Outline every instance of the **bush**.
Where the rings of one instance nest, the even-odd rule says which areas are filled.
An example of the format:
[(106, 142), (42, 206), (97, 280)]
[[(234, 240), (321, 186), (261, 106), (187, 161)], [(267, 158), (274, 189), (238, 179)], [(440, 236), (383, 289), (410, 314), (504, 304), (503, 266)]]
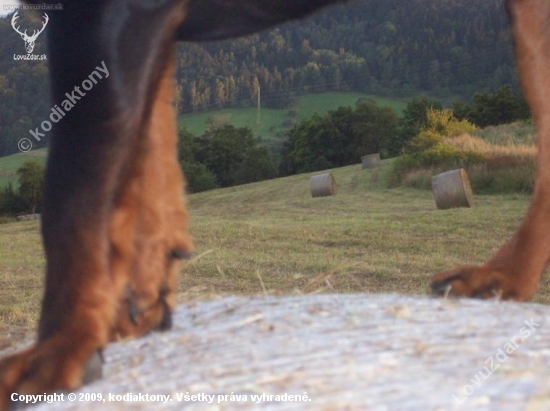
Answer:
[(15, 189), (11, 183), (4, 187), (0, 191), (0, 215), (5, 215), (12, 216), (21, 213), (33, 213), (40, 212), (40, 207), (42, 195), (42, 186), (44, 175), (44, 167), (39, 163), (35, 161), (30, 161), (23, 164), (17, 171), (19, 188)]
[(187, 181), (187, 192), (194, 193), (222, 187), (226, 187), (273, 178), (277, 176), (277, 171), (269, 152), (265, 147), (259, 145), (261, 140), (255, 139), (250, 128), (237, 128), (230, 125), (226, 125), (216, 128), (213, 124), (202, 137), (198, 138), (182, 128), (179, 132), (178, 158)]
[(484, 127), (492, 125), (499, 125), (509, 123), (520, 120), (525, 120), (530, 118), (531, 114), (525, 98), (521, 95), (515, 96), (510, 86), (502, 86), (493, 93), (475, 93), (473, 100), (473, 104), (469, 105), (465, 103), (455, 103), (453, 109), (455, 116), (462, 119), (466, 119), (480, 127)]
[(409, 144), (407, 148), (407, 153), (420, 153), (442, 143), (443, 139), (442, 135), (436, 132), (429, 130), (424, 130), (419, 133)]
[(182, 167), (187, 183), (186, 190), (190, 193), (196, 193), (213, 189), (219, 188), (219, 185), (217, 181), (216, 175), (203, 164), (198, 162), (193, 162), (189, 163), (182, 163)]
[[(522, 139), (510, 133), (510, 126), (490, 130), (491, 138), (487, 140), (468, 134), (462, 134), (458, 136), (441, 138), (437, 133), (424, 131), (419, 134), (410, 145), (408, 154), (396, 160), (391, 173), (390, 183), (394, 186), (401, 185), (408, 187), (428, 189), (431, 187), (431, 176), (458, 167), (464, 167), (467, 172), (474, 192), (479, 194), (506, 193), (531, 193), (534, 187), (535, 163), (536, 151), (531, 139)], [(488, 134), (484, 131), (476, 134), (483, 135)], [(531, 144), (521, 143), (529, 141)]]
[(437, 110), (439, 109), (428, 109), (427, 114), (427, 124), (421, 131), (429, 131), (437, 133), (441, 135), (450, 137), (465, 133), (470, 133), (478, 129), (476, 126), (467, 120), (460, 120), (456, 118), (451, 110), (447, 109)]
[(429, 109), (442, 109), (442, 104), (434, 100), (431, 100), (424, 96), (412, 99), (408, 102), (403, 113), (403, 117), (400, 121), (400, 126), (390, 153), (392, 155), (396, 155), (400, 154), (401, 150), (406, 147), (410, 140), (416, 136), (423, 129), (425, 129), (428, 122), (427, 113)]
[(483, 160), (483, 156), (479, 153), (468, 151), (461, 151), (449, 145), (441, 143), (434, 146), (420, 153), (416, 156), (419, 166), (424, 167), (440, 167), (444, 166), (449, 167), (461, 167), (470, 164), (474, 164)]
[(428, 108), (426, 123), (418, 135), (409, 142), (406, 149), (407, 154), (398, 159), (394, 164), (394, 171), (392, 179), (394, 183), (402, 182), (406, 174), (414, 170), (427, 169), (441, 169), (459, 167), (469, 164), (474, 164), (483, 160), (483, 156), (478, 152), (470, 150), (463, 150), (445, 142), (445, 136), (454, 135), (469, 131), (473, 131), (477, 128), (466, 120), (456, 120), (450, 110), (439, 110)]
[(6, 216), (0, 216), (0, 224), (4, 224), (11, 223), (16, 221), (17, 220), (12, 217)]
[(260, 181), (271, 179), (277, 177), (277, 170), (268, 150), (264, 147), (256, 147), (249, 150), (248, 154), (235, 174), (235, 184), (243, 184)]
[(473, 150), (465, 150), (448, 143), (448, 139), (452, 141), (452, 137), (445, 137), (476, 130), (475, 126), (465, 120), (457, 120), (450, 110), (439, 110), (428, 108), (426, 115), (426, 123), (417, 136), (410, 141), (406, 149), (407, 154), (396, 160), (390, 178), (392, 185), (405, 184), (409, 186), (425, 187), (427, 185), (426, 170), (429, 170), (432, 175), (445, 170), (476, 164), (483, 161), (483, 154)]

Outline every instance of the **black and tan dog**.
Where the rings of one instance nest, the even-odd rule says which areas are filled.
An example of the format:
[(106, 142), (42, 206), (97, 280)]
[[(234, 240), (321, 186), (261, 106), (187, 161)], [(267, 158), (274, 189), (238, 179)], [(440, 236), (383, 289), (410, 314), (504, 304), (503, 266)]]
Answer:
[[(177, 260), (188, 256), (192, 250), (183, 190), (183, 179), (176, 158), (176, 123), (173, 101), (176, 40), (195, 41), (221, 39), (246, 34), (292, 19), (301, 17), (336, 0), (78, 0), (64, 3), (64, 11), (51, 13), (48, 34), (52, 103), (57, 104), (103, 62), (109, 73), (52, 130), (45, 186), (42, 229), (47, 261), (46, 285), (37, 343), (29, 349), (0, 361), (0, 410), (8, 408), (11, 393), (37, 394), (61, 390), (74, 390), (84, 382), (86, 365), (111, 340), (170, 327), (176, 284)], [(499, 290), (504, 298), (528, 300), (535, 292), (550, 255), (550, 139), (545, 136), (550, 130), (550, 3), (546, 0), (516, 0), (509, 3), (521, 79), (539, 131), (537, 180), (534, 200), (518, 232), (485, 266), (465, 267), (436, 275), (432, 287), (437, 294), (448, 288), (452, 295), (490, 297)]]

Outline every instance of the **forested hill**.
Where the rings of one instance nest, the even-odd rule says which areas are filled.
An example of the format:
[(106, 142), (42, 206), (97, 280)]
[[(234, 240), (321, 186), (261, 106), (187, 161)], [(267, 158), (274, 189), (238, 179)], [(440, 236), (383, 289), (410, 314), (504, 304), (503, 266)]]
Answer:
[(181, 46), (180, 66), (178, 77), (182, 92), (181, 108), (190, 111), (233, 105), (254, 104), (259, 83), (263, 104), (272, 107), (286, 106), (292, 94), (327, 91), (361, 91), (375, 94), (410, 95), (422, 90), (442, 94), (460, 94), (468, 96), (477, 91), (492, 89), (504, 84), (516, 85), (508, 23), (502, 0), (359, 0), (349, 5), (331, 9), (300, 24), (288, 24), (274, 30), (243, 39), (206, 45), (186, 44)]
[[(182, 113), (222, 107), (254, 105), (260, 88), (262, 105), (272, 107), (287, 107), (295, 94), (328, 91), (360, 91), (374, 94), (411, 95), (424, 91), (442, 95), (451, 93), (469, 96), (476, 91), (490, 90), (504, 84), (516, 85), (507, 21), (501, 0), (357, 0), (348, 5), (330, 9), (306, 21), (284, 25), (274, 30), (242, 39), (218, 43), (184, 44), (179, 45), (178, 108)], [(22, 39), (12, 28), (9, 16), (0, 20), (0, 157), (17, 151), (17, 141), (48, 117), (51, 105), (47, 99), (46, 67), (43, 62), (13, 61), (13, 54), (24, 54)], [(45, 32), (36, 43), (35, 53), (44, 53)]]

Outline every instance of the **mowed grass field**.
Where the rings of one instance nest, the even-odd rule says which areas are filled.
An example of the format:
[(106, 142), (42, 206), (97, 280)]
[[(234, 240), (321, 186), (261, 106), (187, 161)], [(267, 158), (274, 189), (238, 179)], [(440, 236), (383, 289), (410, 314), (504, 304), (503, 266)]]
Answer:
[[(181, 272), (179, 283), (179, 302), (231, 295), (271, 295), (329, 293), (393, 293), (426, 294), (432, 273), (465, 263), (481, 263), (491, 255), (503, 241), (513, 233), (528, 205), (529, 197), (522, 195), (475, 196), (475, 208), (437, 211), (431, 192), (412, 189), (384, 189), (388, 166), (363, 172), (358, 165), (333, 170), (339, 193), (334, 197), (311, 198), (308, 185), (311, 173), (193, 195), (189, 197), (192, 233), (196, 248), (196, 256)], [(43, 281), (44, 261), (37, 222), (19, 222), (0, 225), (0, 350), (32, 336), (38, 318)], [(546, 276), (534, 301), (550, 303), (550, 287)]]

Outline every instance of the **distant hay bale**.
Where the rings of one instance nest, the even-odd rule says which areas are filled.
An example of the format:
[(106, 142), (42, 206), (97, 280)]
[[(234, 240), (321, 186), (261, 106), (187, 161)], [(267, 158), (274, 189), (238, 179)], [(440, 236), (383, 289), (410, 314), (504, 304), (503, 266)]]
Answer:
[(372, 154), (363, 156), (361, 158), (362, 165), (362, 169), (374, 168), (380, 165), (380, 155), (381, 154), (377, 153), (376, 154)]
[(432, 190), (436, 204), (438, 209), (446, 209), (460, 207), (471, 207), (473, 204), (473, 194), (471, 188), (469, 179), (465, 170), (462, 168), (460, 169), (448, 171), (435, 176), (432, 179)]
[(319, 197), (336, 195), (337, 191), (335, 179), (331, 173), (326, 173), (321, 175), (311, 176), (309, 184), (312, 197)]

